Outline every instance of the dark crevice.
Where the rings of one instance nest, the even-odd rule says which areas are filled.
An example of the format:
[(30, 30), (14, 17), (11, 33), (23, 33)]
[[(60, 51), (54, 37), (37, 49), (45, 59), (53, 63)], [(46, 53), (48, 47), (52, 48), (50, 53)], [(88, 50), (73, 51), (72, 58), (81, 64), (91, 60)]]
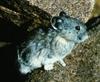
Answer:
[(88, 20), (87, 24), (86, 22), (87, 30), (88, 31), (94, 28), (99, 25), (100, 25), (100, 16), (96, 16), (98, 17), (94, 17)]

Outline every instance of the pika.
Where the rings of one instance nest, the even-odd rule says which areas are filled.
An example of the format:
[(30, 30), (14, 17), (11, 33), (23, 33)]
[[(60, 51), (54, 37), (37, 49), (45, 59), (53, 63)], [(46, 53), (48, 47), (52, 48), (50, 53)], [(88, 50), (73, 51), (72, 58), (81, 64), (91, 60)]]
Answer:
[(39, 29), (36, 33), (36, 34), (27, 44), (20, 52), (18, 48), (18, 62), (20, 66), (20, 68), (19, 69), (22, 74), (26, 74), (31, 72), (33, 70), (41, 67), (44, 66), (44, 69), (47, 70), (52, 70), (54, 65), (54, 63), (59, 62), (62, 66), (66, 66), (65, 62), (63, 60), (67, 55), (71, 53), (71, 52), (75, 46), (77, 44), (83, 42), (87, 39), (88, 39), (88, 34), (86, 29), (87, 29), (86, 25), (78, 20), (78, 19), (70, 17), (71, 16), (66, 15), (66, 13), (62, 11), (63, 12), (60, 12), (58, 16), (56, 16), (52, 17), (51, 22), (52, 29), (51, 27), (48, 31), (48, 33), (46, 33), (41, 29)]

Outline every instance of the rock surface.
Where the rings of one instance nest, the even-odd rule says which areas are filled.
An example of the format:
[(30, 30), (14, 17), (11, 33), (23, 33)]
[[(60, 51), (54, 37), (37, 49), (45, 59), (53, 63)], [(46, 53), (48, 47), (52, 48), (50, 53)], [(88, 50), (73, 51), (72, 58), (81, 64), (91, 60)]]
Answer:
[(33, 5), (37, 6), (42, 9), (51, 14), (52, 15), (58, 15), (59, 12), (63, 10), (67, 12), (68, 14), (69, 15), (77, 18), (83, 21), (84, 22), (86, 22), (89, 18), (93, 9), (95, 1), (96, 0), (26, 0), (29, 1), (30, 4)]
[(93, 11), (92, 16), (95, 16), (93, 17), (100, 15), (100, 0), (96, 0), (96, 1)]

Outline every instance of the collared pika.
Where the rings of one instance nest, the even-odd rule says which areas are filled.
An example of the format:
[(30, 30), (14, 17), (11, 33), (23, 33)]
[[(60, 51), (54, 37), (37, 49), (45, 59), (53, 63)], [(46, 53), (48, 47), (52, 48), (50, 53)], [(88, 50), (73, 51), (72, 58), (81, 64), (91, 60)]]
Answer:
[(87, 28), (84, 23), (83, 23), (76, 19), (69, 16), (67, 16), (65, 12), (61, 12), (60, 11), (59, 16), (56, 16), (52, 17), (51, 22), (51, 24), (52, 28), (48, 29), (48, 32), (46, 33), (41, 29), (39, 29), (36, 33), (36, 34), (27, 44), (21, 51), (18, 48), (18, 61), (20, 65), (20, 67), (19, 69), (21, 73), (26, 74), (30, 72), (35, 69), (42, 67), (43, 64), (45, 70), (52, 70), (54, 65), (57, 61), (61, 63), (63, 65), (61, 66), (66, 66), (66, 65), (63, 60), (67, 55), (71, 53), (72, 49), (74, 48), (77, 43), (80, 43), (86, 40), (87, 38), (88, 40), (88, 35), (86, 29)]

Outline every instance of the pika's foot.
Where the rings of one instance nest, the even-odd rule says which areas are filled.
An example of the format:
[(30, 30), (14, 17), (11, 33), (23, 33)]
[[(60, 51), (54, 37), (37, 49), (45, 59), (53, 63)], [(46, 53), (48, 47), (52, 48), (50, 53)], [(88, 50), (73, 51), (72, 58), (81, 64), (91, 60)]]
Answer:
[(65, 67), (66, 65), (64, 61), (62, 60), (59, 61), (62, 66)]
[(53, 64), (48, 64), (50, 65), (45, 65), (44, 68), (46, 70), (52, 70), (53, 68)]

